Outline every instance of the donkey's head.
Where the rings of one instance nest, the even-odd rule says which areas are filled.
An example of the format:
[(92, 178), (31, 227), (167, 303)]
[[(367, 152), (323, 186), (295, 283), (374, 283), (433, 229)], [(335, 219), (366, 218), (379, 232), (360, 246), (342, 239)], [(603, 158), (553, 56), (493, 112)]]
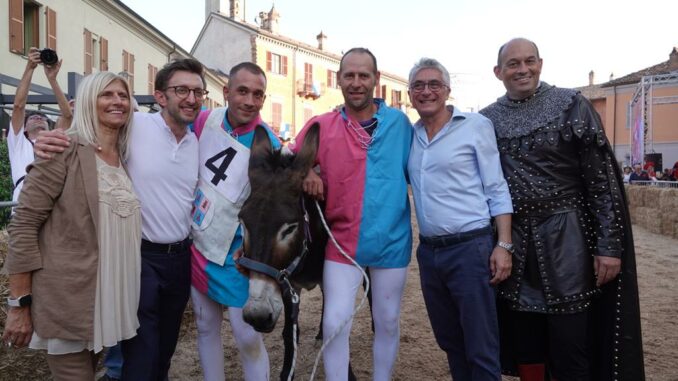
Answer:
[[(306, 235), (305, 214), (302, 202), (303, 193), (302, 186), (303, 179), (314, 163), (318, 145), (318, 124), (314, 124), (309, 130), (302, 147), (296, 156), (282, 154), (280, 150), (273, 151), (268, 135), (262, 127), (256, 128), (250, 156), (249, 175), (251, 194), (241, 209), (240, 216), (244, 234), (243, 249), (243, 256), (253, 261), (265, 264), (279, 270), (285, 269), (304, 251)], [(283, 306), (281, 290), (277, 280), (271, 276), (257, 271), (250, 271), (249, 297), (243, 311), (244, 320), (260, 332), (270, 332), (274, 328)]]

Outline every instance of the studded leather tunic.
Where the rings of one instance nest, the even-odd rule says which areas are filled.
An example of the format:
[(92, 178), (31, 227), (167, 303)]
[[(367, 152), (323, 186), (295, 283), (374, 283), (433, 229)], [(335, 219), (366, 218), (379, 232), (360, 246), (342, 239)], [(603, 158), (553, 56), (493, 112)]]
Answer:
[(537, 93), (529, 99), (521, 102), (514, 102), (505, 97), (481, 112), (495, 123), (503, 171), (509, 186), (514, 206), (512, 237), (516, 248), (512, 274), (499, 288), (499, 296), (509, 300), (512, 309), (548, 313), (572, 313), (582, 311), (597, 292), (593, 271), (593, 255), (620, 257), (622, 251), (619, 209), (621, 190), (616, 183), (613, 165), (614, 157), (608, 149), (602, 125), (591, 104), (574, 90), (558, 88), (542, 83)]
[[(634, 246), (627, 203), (619, 168), (604, 133), (600, 119), (590, 103), (574, 90), (556, 88), (542, 82), (536, 94), (521, 102), (512, 102), (505, 96), (480, 112), (495, 124), (503, 171), (509, 186), (514, 205), (512, 228), (513, 241), (516, 246), (512, 275), (500, 285), (500, 295), (506, 303), (499, 303), (502, 373), (516, 375), (515, 342), (522, 339), (511, 334), (511, 315), (504, 312), (506, 308), (554, 314), (571, 313), (590, 308), (591, 362), (592, 379), (604, 381), (641, 381), (645, 379)], [(593, 259), (595, 255), (621, 257), (621, 271), (617, 278), (598, 289), (594, 286)]]

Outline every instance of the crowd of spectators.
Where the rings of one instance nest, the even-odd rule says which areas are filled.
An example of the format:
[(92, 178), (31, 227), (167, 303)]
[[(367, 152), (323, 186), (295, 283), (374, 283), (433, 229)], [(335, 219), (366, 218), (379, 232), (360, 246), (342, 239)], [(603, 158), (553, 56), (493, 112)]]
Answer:
[(635, 164), (632, 168), (628, 166), (623, 167), (623, 179), (625, 183), (644, 182), (651, 181), (655, 182), (660, 181), (677, 181), (678, 177), (678, 160), (672, 168), (665, 168), (662, 170), (656, 170), (653, 162), (647, 162), (644, 167), (639, 164)]

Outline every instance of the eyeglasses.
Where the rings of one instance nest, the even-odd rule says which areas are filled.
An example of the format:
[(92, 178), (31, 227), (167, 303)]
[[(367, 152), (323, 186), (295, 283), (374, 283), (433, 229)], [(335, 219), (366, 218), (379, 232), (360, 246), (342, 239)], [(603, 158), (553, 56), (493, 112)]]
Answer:
[(449, 87), (447, 85), (441, 82), (436, 80), (426, 82), (422, 81), (417, 81), (413, 83), (410, 87), (410, 89), (418, 93), (423, 92), (427, 86), (430, 91), (436, 93), (440, 91), (445, 87)]
[(182, 99), (187, 98), (190, 92), (193, 92), (195, 99), (204, 99), (208, 95), (209, 91), (199, 88), (194, 88), (192, 89), (185, 86), (170, 86), (164, 90), (173, 89), (176, 96)]

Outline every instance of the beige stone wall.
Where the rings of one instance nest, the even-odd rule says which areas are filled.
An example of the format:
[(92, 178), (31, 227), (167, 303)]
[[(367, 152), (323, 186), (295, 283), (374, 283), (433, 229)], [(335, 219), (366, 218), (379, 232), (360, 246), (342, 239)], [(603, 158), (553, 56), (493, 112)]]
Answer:
[(678, 188), (660, 188), (649, 186), (626, 185), (626, 187), (632, 223), (643, 227), (654, 233), (660, 234), (675, 238), (678, 238)]

